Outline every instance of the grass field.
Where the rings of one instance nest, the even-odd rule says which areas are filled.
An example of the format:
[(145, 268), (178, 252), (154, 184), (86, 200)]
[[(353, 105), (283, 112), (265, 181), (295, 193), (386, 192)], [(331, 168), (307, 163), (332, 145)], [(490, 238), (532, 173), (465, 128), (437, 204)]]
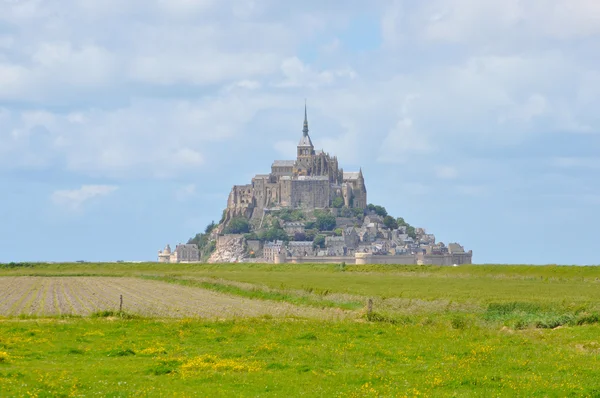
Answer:
[[(412, 266), (275, 265), (41, 264), (23, 267), (0, 266), (0, 328), (0, 396), (484, 396), (600, 396), (600, 267), (463, 266), (457, 267)], [(371, 298), (374, 310), (369, 314), (365, 304)], [(124, 312), (119, 312), (119, 298), (124, 295)]]

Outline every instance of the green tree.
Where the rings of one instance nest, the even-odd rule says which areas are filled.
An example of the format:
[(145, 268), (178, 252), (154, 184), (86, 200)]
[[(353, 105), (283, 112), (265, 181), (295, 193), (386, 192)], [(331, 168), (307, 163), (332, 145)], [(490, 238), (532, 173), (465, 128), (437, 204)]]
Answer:
[(343, 206), (340, 210), (339, 208), (338, 215), (341, 217), (351, 217), (354, 215), (353, 210), (345, 206)]
[(339, 237), (343, 235), (343, 230), (341, 228), (337, 228), (334, 230), (334, 234)]
[(399, 217), (398, 216), (397, 221), (398, 226), (406, 226), (410, 225), (403, 219), (405, 218)]
[(224, 230), (224, 234), (244, 234), (250, 232), (250, 225), (247, 219), (243, 217), (236, 217), (231, 219), (227, 225)]
[(286, 241), (290, 240), (287, 234), (283, 229), (278, 229), (272, 228), (268, 230), (267, 230), (263, 238), (267, 241), (274, 241), (279, 240)]
[(295, 232), (294, 235), (293, 240), (296, 241), (306, 241), (306, 234), (302, 232)]
[(313, 247), (318, 248), (316, 247), (323, 248), (325, 247), (325, 236), (320, 234), (319, 234), (317, 235), (316, 235), (313, 241)]
[(364, 210), (359, 208), (353, 208), (352, 211), (355, 217), (356, 217), (361, 220), (363, 219), (364, 215)]
[(214, 222), (211, 222), (205, 229), (205, 233), (196, 234), (196, 236), (188, 240), (187, 244), (196, 244), (199, 249), (201, 258), (205, 259), (215, 250), (216, 246), (216, 242), (210, 238), (210, 234), (216, 226)]
[(305, 232), (305, 241), (313, 241), (317, 235), (318, 234), (318, 230), (313, 228), (314, 229), (306, 229)]
[(416, 239), (417, 235), (414, 227), (409, 225), (408, 227), (407, 225), (407, 233), (411, 238)]
[(213, 220), (211, 223), (206, 226), (204, 234), (210, 234), (217, 226)]
[(305, 215), (303, 211), (301, 210), (293, 210), (291, 214), (291, 221), (300, 221), (305, 219)]
[(344, 205), (344, 201), (342, 197), (337, 197), (333, 199), (332, 203), (332, 207), (339, 209), (343, 207)]
[(382, 206), (371, 204), (370, 203), (367, 207), (368, 210), (373, 211), (378, 215), (382, 217), (384, 217), (388, 215), (387, 210)]
[(380, 216), (383, 217), (389, 216), (388, 215), (388, 214), (385, 208), (386, 207), (380, 206), (376, 206), (375, 209), (375, 213)]
[(396, 220), (392, 217), (388, 215), (389, 216), (385, 216), (383, 221), (385, 226), (388, 228), (393, 230), (398, 228), (398, 224)]
[(336, 225), (336, 218), (334, 215), (326, 213), (319, 213), (317, 216), (316, 223), (316, 227), (321, 231), (331, 231), (335, 229)]

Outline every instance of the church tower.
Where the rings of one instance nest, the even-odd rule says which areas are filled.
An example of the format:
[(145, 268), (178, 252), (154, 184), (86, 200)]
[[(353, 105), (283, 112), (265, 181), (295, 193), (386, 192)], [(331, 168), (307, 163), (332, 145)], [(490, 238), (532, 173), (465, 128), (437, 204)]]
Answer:
[(313, 157), (315, 153), (313, 144), (310, 138), (309, 133), (307, 117), (307, 109), (305, 103), (305, 114), (303, 128), (303, 135), (298, 145), (297, 150), (297, 155), (298, 161), (307, 167), (309, 166), (311, 158)]
[(360, 168), (359, 174), (357, 179), (357, 183), (355, 187), (354, 196), (354, 207), (361, 208), (367, 208), (367, 192), (365, 184), (364, 176), (363, 175), (362, 168)]

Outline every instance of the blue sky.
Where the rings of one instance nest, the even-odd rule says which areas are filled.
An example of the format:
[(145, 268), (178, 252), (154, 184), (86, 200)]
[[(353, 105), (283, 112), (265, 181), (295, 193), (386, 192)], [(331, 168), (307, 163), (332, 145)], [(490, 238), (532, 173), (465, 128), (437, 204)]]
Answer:
[(600, 3), (594, 0), (546, 1), (493, 0), (365, 1), (185, 0), (0, 0), (0, 261), (153, 260), (164, 244), (183, 242), (221, 216), (231, 185), (247, 183), (253, 174), (267, 172), (273, 159), (293, 158), (302, 127), (304, 98), (308, 99), (309, 125), (314, 145), (338, 156), (344, 170), (364, 169), (370, 203), (383, 204), (390, 213), (425, 228), (443, 242), (457, 241), (473, 251), (476, 263), (600, 264), (597, 243), (600, 208)]

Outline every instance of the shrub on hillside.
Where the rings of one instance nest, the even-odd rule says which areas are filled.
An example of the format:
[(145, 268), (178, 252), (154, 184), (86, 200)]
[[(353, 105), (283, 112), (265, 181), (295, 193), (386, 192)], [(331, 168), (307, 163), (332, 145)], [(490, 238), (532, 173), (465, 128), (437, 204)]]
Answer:
[(332, 207), (339, 209), (343, 207), (344, 205), (344, 201), (342, 197), (337, 197), (333, 199), (332, 203)]
[(316, 235), (313, 241), (313, 246), (316, 248), (324, 248), (325, 246), (325, 237), (326, 236), (318, 234), (320, 235)]
[(316, 214), (316, 227), (321, 231), (332, 231), (335, 229), (336, 225), (336, 218), (334, 215), (327, 213), (320, 213), (322, 212)]
[(250, 225), (247, 219), (243, 217), (236, 217), (232, 218), (224, 230), (224, 234), (244, 234), (250, 232)]

